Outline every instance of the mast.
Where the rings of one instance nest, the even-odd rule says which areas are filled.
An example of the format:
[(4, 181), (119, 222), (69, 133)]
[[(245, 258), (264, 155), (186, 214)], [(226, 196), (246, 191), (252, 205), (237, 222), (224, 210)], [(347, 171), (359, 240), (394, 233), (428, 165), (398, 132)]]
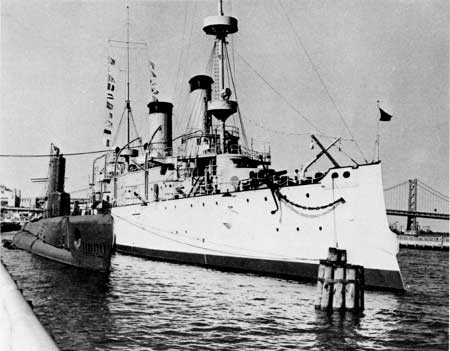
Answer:
[(218, 44), (218, 48), (219, 78), (219, 98), (208, 102), (207, 113), (222, 122), (221, 139), (221, 153), (227, 153), (225, 135), (226, 137), (225, 123), (228, 117), (237, 112), (237, 102), (230, 100), (231, 94), (229, 87), (225, 87), (225, 57), (224, 52), (226, 44), (226, 38), (228, 34), (232, 34), (238, 32), (238, 22), (236, 18), (229, 16), (225, 16), (223, 13), (223, 5), (222, 0), (218, 0), (218, 12), (217, 16), (210, 16), (204, 19), (203, 31), (208, 35), (214, 35)]
[(126, 102), (127, 116), (127, 139), (128, 149), (130, 146), (129, 147), (130, 139), (130, 117), (131, 113), (130, 96), (130, 20), (129, 11), (129, 7), (128, 3), (126, 7), (127, 9), (127, 37), (126, 41), (127, 51), (127, 98)]

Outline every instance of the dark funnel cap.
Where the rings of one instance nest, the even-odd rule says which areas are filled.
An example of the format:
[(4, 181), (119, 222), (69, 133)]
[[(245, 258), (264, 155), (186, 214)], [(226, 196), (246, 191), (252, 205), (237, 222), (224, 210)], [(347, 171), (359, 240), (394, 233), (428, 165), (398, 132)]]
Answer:
[(211, 91), (211, 85), (212, 85), (214, 81), (210, 76), (204, 75), (196, 75), (189, 80), (190, 89), (190, 93), (191, 92), (197, 89), (201, 89), (209, 91)]
[(149, 114), (156, 113), (160, 113), (171, 114), (172, 112), (173, 105), (171, 103), (167, 102), (155, 101), (151, 101), (147, 106), (149, 109)]

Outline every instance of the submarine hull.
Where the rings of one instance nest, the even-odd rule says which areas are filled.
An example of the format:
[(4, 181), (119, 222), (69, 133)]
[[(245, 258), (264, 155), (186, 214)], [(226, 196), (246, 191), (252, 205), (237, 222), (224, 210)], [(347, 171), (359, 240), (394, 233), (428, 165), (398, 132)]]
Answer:
[(40, 219), (38, 221), (26, 223), (23, 228), (15, 234), (12, 241), (15, 246), (40, 256), (77, 267), (99, 271), (107, 272), (110, 268), (110, 261), (113, 250), (114, 243), (113, 232), (113, 218), (108, 214), (102, 215), (72, 216), (64, 216)]

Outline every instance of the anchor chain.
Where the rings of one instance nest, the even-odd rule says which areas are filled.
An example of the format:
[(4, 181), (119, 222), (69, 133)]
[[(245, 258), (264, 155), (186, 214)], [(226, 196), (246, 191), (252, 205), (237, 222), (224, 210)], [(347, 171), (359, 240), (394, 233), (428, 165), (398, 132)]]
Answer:
[(275, 193), (279, 199), (285, 201), (291, 205), (301, 209), (308, 210), (321, 210), (330, 207), (334, 206), (340, 203), (345, 203), (345, 202), (344, 198), (340, 197), (340, 198), (332, 202), (325, 205), (312, 207), (310, 206), (305, 206), (295, 203), (287, 198), (287, 196), (283, 194), (278, 190), (280, 189), (274, 189)]

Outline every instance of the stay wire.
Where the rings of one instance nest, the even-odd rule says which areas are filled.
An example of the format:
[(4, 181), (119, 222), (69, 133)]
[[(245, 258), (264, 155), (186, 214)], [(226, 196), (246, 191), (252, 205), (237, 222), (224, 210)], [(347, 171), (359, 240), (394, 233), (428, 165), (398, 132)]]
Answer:
[(354, 139), (357, 147), (361, 155), (365, 162), (368, 162), (363, 153), (359, 145), (355, 139), (352, 132), (344, 118), (342, 113), (338, 107), (337, 104), (331, 95), (327, 87), (311, 57), (305, 47), (294, 27), (281, 1), (277, 1), (282, 9), (285, 16), (297, 40), (297, 42), (302, 49), (304, 53), (308, 59), (314, 71), (317, 75), (327, 95), (332, 103), (336, 109), (340, 118), (352, 139)]
[(252, 66), (243, 56), (238, 53), (237, 54), (245, 64), (249, 66), (254, 73), (276, 94), (277, 95), (290, 107), (312, 127), (320, 133), (324, 133), (313, 123), (297, 108), (292, 104), (277, 90)]
[[(50, 157), (53, 155), (49, 154), (0, 154), (0, 157), (5, 158), (35, 158)], [(66, 153), (62, 153), (61, 156), (76, 156), (92, 154), (105, 153), (113, 151), (114, 150), (107, 149), (105, 150), (99, 150), (82, 152)]]
[(239, 121), (242, 133), (244, 144), (244, 146), (248, 148), (248, 140), (244, 125), (242, 116), (239, 104), (239, 101), (236, 87), (233, 74), (231, 74), (231, 66), (230, 59), (228, 53), (227, 47), (225, 45), (225, 54), (230, 72), (229, 76), (231, 77), (231, 83), (233, 87), (234, 93), (236, 97), (236, 101), (238, 102), (237, 109)]

